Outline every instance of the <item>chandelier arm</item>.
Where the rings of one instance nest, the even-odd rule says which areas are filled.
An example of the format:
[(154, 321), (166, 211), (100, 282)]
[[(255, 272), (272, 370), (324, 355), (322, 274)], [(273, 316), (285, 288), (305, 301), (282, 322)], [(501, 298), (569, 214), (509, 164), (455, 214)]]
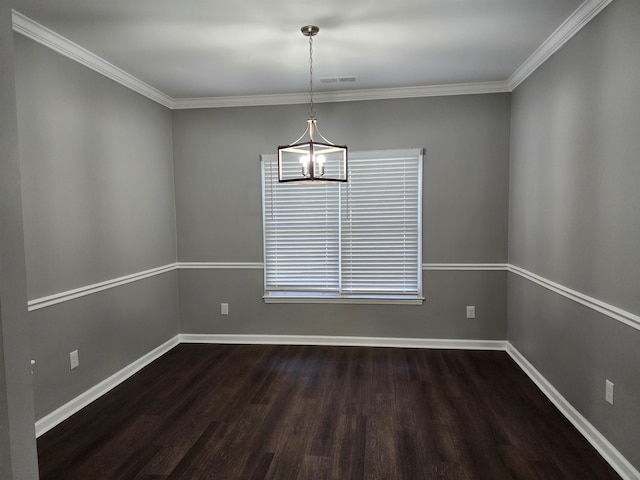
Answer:
[(322, 134), (319, 130), (319, 129), (316, 122), (315, 130), (315, 134), (316, 133), (327, 143), (331, 145), (335, 145), (335, 144), (322, 135)]
[(303, 133), (298, 139), (291, 143), (292, 145), (295, 144), (300, 143), (301, 140), (309, 133), (310, 129), (310, 122), (308, 122), (307, 125), (307, 127)]

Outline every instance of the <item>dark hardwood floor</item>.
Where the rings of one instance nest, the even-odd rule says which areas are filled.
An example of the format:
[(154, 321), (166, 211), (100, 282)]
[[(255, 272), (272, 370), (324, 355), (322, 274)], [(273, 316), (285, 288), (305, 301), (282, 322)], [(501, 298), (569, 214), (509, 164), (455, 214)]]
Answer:
[(148, 479), (229, 480), (342, 479), (418, 480), (423, 479), (542, 479), (616, 479), (620, 478), (504, 352), (347, 347), (206, 345), (181, 345), (37, 440), (41, 479)]

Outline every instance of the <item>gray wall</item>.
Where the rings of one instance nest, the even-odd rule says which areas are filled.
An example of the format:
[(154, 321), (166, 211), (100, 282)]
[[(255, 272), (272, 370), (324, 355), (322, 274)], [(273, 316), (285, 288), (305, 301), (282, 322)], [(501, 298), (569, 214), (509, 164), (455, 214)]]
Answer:
[(8, 480), (29, 480), (38, 478), (38, 471), (34, 423), (34, 406), (32, 380), (30, 370), (30, 357), (29, 326), (26, 309), (26, 283), (20, 172), (18, 149), (13, 46), (10, 5), (4, 0), (0, 0), (0, 478)]
[(95, 72), (16, 33), (17, 66), (16, 73), (20, 149), (24, 188), (25, 234), (29, 298), (36, 298), (141, 271), (174, 262), (176, 253), (171, 122), (171, 111)]
[[(511, 263), (578, 291), (640, 315), (640, 217), (637, 212), (640, 201), (640, 98), (637, 81), (640, 74), (640, 3), (635, 0), (616, 0), (518, 88), (512, 97), (509, 257)], [(508, 338), (565, 397), (640, 470), (640, 377), (640, 331), (596, 312), (513, 275), (509, 279)], [(605, 378), (615, 382), (615, 406), (608, 405), (604, 399)]]
[[(510, 96), (506, 94), (321, 104), (317, 106), (319, 125), (325, 136), (337, 142), (346, 142), (351, 150), (425, 147), (423, 222), (424, 263), (506, 263), (507, 251), (509, 122)], [(307, 306), (263, 304), (262, 270), (180, 270), (181, 332), (191, 333), (309, 334), (400, 337), (502, 339), (506, 336), (506, 276), (505, 272), (424, 272), (424, 291), (427, 301), (421, 306), (387, 306), (337, 305)], [(173, 111), (174, 159), (179, 260), (185, 262), (261, 262), (263, 253), (259, 154), (275, 152), (277, 145), (293, 141), (302, 132), (306, 118), (307, 105)], [(477, 320), (465, 319), (465, 305), (477, 304)], [(220, 316), (220, 302), (230, 303), (230, 316)]]
[[(640, 235), (638, 180), (640, 176), (640, 100), (634, 84), (640, 72), (639, 34), (640, 4), (634, 0), (616, 0), (511, 95), (503, 94), (323, 104), (316, 106), (324, 135), (355, 150), (425, 147), (423, 251), (424, 263), (505, 263), (511, 263), (637, 314), (640, 310), (637, 240)], [(25, 267), (19, 238), (21, 215), (13, 107), (10, 34), (5, 21), (0, 25), (2, 78), (2, 233), (0, 246), (1, 384), (8, 402), (0, 401), (1, 477), (9, 469), (6, 459), (23, 472), (15, 478), (35, 478), (37, 468), (30, 428), (34, 412), (28, 368), (29, 344), (38, 363), (35, 377), (36, 417), (43, 416), (178, 333), (290, 334), (483, 339), (509, 339), (548, 380), (636, 466), (640, 469), (640, 382), (638, 376), (640, 332), (514, 275), (503, 272), (423, 272), (425, 303), (419, 306), (315, 305), (264, 305), (261, 269), (180, 270), (30, 313), (25, 321)], [(171, 112), (77, 64), (16, 35), (18, 108), (28, 298), (32, 299), (174, 262), (262, 262), (262, 245), (259, 155), (296, 138), (305, 123), (306, 105), (191, 110)], [(617, 383), (614, 408), (604, 402), (604, 378)], [(78, 347), (82, 367), (70, 372), (67, 353)], [(464, 305), (477, 305), (477, 320), (464, 319)], [(220, 316), (219, 302), (230, 303), (230, 316)]]
[[(28, 298), (34, 299), (176, 262), (176, 247), (171, 120), (170, 111), (91, 70), (32, 41), (15, 34), (19, 145), (23, 188), (24, 221)], [(37, 363), (34, 379), (37, 419), (45, 415), (176, 335), (179, 328), (177, 273), (172, 272), (31, 312), (33, 357)], [(80, 367), (71, 371), (69, 367), (69, 352), (79, 349)]]

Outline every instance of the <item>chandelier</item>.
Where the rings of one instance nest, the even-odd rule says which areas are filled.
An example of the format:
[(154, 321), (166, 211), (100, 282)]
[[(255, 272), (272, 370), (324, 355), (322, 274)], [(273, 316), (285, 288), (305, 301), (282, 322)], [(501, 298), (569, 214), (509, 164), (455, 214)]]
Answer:
[(294, 182), (308, 184), (323, 184), (347, 181), (347, 146), (334, 144), (325, 138), (318, 129), (313, 100), (313, 38), (319, 31), (319, 27), (312, 25), (308, 25), (301, 28), (302, 34), (309, 38), (310, 106), (306, 129), (302, 135), (291, 144), (278, 147), (278, 182)]

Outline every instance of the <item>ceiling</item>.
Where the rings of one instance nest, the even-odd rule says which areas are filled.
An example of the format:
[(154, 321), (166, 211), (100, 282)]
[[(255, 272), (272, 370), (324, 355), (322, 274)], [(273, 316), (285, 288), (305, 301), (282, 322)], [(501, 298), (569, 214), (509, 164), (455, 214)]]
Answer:
[[(307, 24), (317, 24), (321, 31), (314, 40), (314, 78), (316, 91), (419, 88), (436, 85), (473, 84), (488, 82), (508, 82), (567, 19), (595, 0), (509, 0), (326, 0), (314, 2), (299, 0), (254, 0), (236, 1), (206, 0), (14, 0), (14, 10), (85, 49), (172, 99), (295, 94), (309, 92), (308, 40), (300, 32), (300, 27)], [(321, 78), (355, 76), (356, 82), (319, 83)]]

